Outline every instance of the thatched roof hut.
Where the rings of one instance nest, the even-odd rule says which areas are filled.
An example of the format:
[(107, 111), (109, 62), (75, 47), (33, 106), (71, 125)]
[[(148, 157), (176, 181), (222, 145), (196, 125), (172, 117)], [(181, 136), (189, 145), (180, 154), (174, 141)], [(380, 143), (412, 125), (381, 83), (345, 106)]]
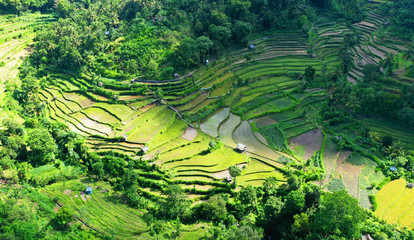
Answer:
[(241, 152), (245, 152), (247, 148), (246, 146), (240, 143), (238, 143), (236, 149)]

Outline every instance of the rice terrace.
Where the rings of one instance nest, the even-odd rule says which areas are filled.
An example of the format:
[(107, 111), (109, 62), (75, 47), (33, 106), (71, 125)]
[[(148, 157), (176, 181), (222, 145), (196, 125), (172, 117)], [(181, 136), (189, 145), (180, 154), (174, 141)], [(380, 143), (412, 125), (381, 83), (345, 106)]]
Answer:
[(0, 2), (0, 239), (306, 239), (414, 239), (414, 25), (414, 9), (409, 0), (392, 0), (260, 1), (252, 0), (218, 1), (197, 0), (177, 1), (60, 0), (56, 1)]

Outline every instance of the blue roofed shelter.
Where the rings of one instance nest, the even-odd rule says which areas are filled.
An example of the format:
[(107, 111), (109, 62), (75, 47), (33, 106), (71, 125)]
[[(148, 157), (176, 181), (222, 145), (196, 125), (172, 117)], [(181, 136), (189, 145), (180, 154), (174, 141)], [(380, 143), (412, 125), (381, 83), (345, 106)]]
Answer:
[(92, 194), (92, 187), (86, 187), (85, 193), (88, 194)]
[(390, 167), (390, 170), (393, 172), (397, 171), (397, 168), (395, 167)]

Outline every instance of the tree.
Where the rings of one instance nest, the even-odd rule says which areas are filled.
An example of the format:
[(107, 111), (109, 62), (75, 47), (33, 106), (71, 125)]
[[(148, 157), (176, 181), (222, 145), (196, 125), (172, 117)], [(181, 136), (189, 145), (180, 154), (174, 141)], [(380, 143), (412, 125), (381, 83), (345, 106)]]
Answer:
[(314, 237), (319, 237), (323, 238), (326, 236), (349, 239), (355, 239), (361, 236), (359, 227), (361, 223), (365, 221), (366, 217), (366, 213), (361, 208), (356, 200), (347, 194), (345, 190), (330, 194), (332, 193), (326, 193), (321, 203), (321, 206), (319, 210), (315, 215), (314, 220), (311, 224), (311, 230)]
[(248, 187), (243, 187), (240, 191), (237, 198), (240, 201), (241, 205), (241, 209), (244, 214), (252, 211), (256, 208), (257, 200), (257, 195), (256, 190), (255, 188), (251, 186), (246, 186)]
[(211, 197), (210, 197), (208, 201), (205, 202), (202, 206), (202, 210), (208, 221), (209, 220), (215, 220), (219, 221), (224, 219), (227, 215), (226, 202), (220, 195), (215, 195)]
[(378, 65), (374, 64), (368, 64), (364, 66), (362, 72), (364, 74), (363, 79), (366, 82), (374, 82), (380, 79), (381, 73), (380, 67)]
[(64, 227), (69, 223), (74, 220), (74, 215), (71, 209), (67, 207), (61, 207), (57, 213), (55, 219), (62, 227)]
[(236, 177), (240, 176), (241, 175), (241, 171), (240, 167), (237, 166), (237, 165), (233, 165), (229, 167), (229, 172), (231, 177), (234, 178), (234, 182), (236, 182)]
[(92, 166), (92, 173), (95, 174), (98, 178), (99, 179), (103, 178), (105, 173), (104, 168), (104, 164), (100, 161), (93, 163)]
[(360, 103), (359, 99), (354, 95), (356, 94), (351, 94), (346, 103), (345, 106), (346, 107), (349, 109), (349, 116), (350, 118), (353, 111), (361, 106)]
[(38, 165), (45, 164), (54, 158), (54, 155), (57, 151), (57, 146), (54, 139), (51, 135), (48, 130), (44, 129), (35, 129), (28, 134), (27, 145), (29, 147), (28, 156), (34, 165)]
[(167, 229), (166, 222), (162, 220), (157, 220), (153, 221), (150, 227), (150, 234), (151, 236), (155, 235), (157, 236), (157, 240), (159, 239), (159, 235), (161, 234)]
[(305, 78), (307, 82), (312, 82), (314, 80), (314, 76), (316, 71), (312, 66), (308, 66), (305, 70)]
[(270, 177), (266, 178), (263, 184), (263, 191), (264, 191), (266, 196), (268, 197), (271, 196), (275, 196), (277, 192), (278, 184), (279, 186), (279, 181), (274, 177)]
[(404, 60), (405, 58), (405, 72), (407, 72), (407, 66), (409, 61), (414, 61), (414, 43), (411, 43), (408, 47), (403, 53), (402, 57), (403, 57)]
[(189, 201), (187, 200), (187, 196), (184, 191), (180, 186), (181, 185), (173, 184), (169, 185), (165, 191), (166, 198), (164, 199), (166, 200), (161, 203), (161, 214), (165, 217), (171, 219), (176, 219), (182, 217), (187, 210), (190, 205)]
[(228, 27), (222, 26), (217, 26), (213, 24), (209, 27), (209, 35), (214, 44), (214, 50), (217, 51), (221, 50), (226, 47), (229, 46), (230, 42), (231, 35), (231, 31)]
[(107, 155), (102, 158), (102, 162), (104, 166), (105, 172), (113, 176), (120, 176), (124, 173), (126, 164), (127, 164), (125, 160), (124, 159), (120, 157), (116, 157), (108, 155)]
[(261, 230), (257, 230), (251, 227), (251, 226), (246, 225), (244, 226), (239, 227), (241, 228), (236, 228), (234, 227), (229, 229), (229, 230), (227, 233), (227, 239), (230, 240), (261, 240), (263, 236), (263, 231)]
[(232, 34), (234, 39), (236, 43), (241, 43), (239, 44), (245, 45), (248, 43), (248, 39), (247, 38), (252, 31), (253, 30), (251, 25), (247, 22), (240, 21), (236, 21), (232, 29), (233, 33)]
[(290, 190), (295, 190), (299, 189), (299, 188), (301, 184), (301, 183), (299, 179), (296, 175), (291, 175), (293, 176), (290, 176), (287, 180), (288, 185)]
[(207, 58), (208, 54), (211, 50), (213, 46), (213, 42), (206, 36), (201, 36), (196, 39), (196, 43), (198, 50), (200, 54), (200, 61), (204, 63)]
[(270, 196), (267, 200), (263, 207), (264, 219), (269, 224), (266, 224), (270, 226), (274, 224), (281, 215), (281, 211), (282, 211), (284, 205), (283, 201), (275, 196)]
[(287, 196), (285, 201), (284, 212), (289, 215), (292, 215), (300, 213), (304, 208), (305, 206), (305, 195), (301, 191), (295, 190), (296, 191), (291, 191)]
[(394, 54), (392, 53), (387, 53), (386, 56), (386, 58), (380, 61), (380, 64), (383, 68), (383, 79), (386, 80), (386, 75), (391, 75), (395, 67), (394, 56)]
[(26, 182), (30, 180), (32, 175), (31, 172), (33, 168), (28, 162), (22, 162), (17, 165), (17, 169), (20, 181), (21, 180), (26, 181)]

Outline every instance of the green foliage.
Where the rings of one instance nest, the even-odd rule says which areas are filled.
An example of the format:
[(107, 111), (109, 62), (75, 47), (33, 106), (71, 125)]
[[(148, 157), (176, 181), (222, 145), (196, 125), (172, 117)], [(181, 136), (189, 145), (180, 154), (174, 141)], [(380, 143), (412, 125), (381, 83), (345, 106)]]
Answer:
[(236, 166), (238, 165), (232, 165), (234, 166), (230, 166), (229, 170), (230, 174), (231, 177), (235, 178), (241, 175), (241, 171), (240, 167)]
[(219, 222), (226, 219), (227, 215), (226, 202), (220, 195), (215, 195), (211, 197), (206, 202), (201, 205), (201, 216), (205, 216), (206, 220), (211, 220)]
[(74, 220), (74, 214), (72, 210), (70, 208), (66, 207), (61, 207), (57, 213), (55, 219), (61, 226), (66, 227), (68, 223), (69, 223)]
[(343, 179), (333, 179), (329, 182), (328, 189), (328, 190), (334, 192), (338, 192), (346, 189), (344, 184), (342, 180)]
[(33, 164), (38, 165), (47, 163), (54, 159), (54, 155), (57, 151), (57, 147), (55, 141), (51, 135), (48, 130), (42, 129), (35, 129), (28, 134), (27, 146), (31, 149), (28, 151), (28, 157), (32, 162)]
[(321, 208), (315, 215), (314, 221), (310, 224), (315, 237), (320, 236), (328, 236), (343, 237), (349, 239), (361, 237), (359, 226), (366, 220), (366, 214), (360, 207), (355, 199), (350, 196), (344, 191), (340, 191), (332, 194), (328, 193), (326, 194), (321, 203)]
[(175, 219), (183, 217), (186, 212), (187, 211), (190, 204), (185, 194), (183, 189), (178, 185), (174, 184), (170, 184), (165, 190), (166, 198), (161, 205), (160, 214), (166, 218), (171, 219)]

